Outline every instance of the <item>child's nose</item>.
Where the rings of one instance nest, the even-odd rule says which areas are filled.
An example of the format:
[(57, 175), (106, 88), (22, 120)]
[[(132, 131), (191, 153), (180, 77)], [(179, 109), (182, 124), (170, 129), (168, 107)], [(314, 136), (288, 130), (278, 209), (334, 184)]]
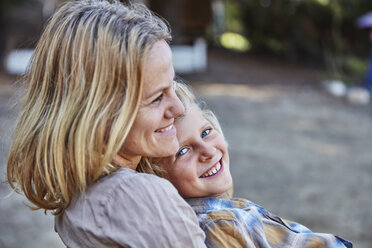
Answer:
[(204, 143), (201, 147), (200, 158), (199, 158), (201, 162), (204, 162), (209, 160), (213, 158), (216, 152), (216, 148), (206, 143)]

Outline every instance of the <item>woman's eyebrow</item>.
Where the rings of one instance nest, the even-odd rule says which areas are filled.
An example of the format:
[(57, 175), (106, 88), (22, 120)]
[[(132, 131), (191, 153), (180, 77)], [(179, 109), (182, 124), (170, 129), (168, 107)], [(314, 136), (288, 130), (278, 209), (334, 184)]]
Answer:
[(166, 85), (168, 86), (164, 86), (153, 91), (147, 96), (145, 96), (145, 99), (147, 99), (151, 98), (161, 92), (162, 92), (168, 88), (170, 86)]

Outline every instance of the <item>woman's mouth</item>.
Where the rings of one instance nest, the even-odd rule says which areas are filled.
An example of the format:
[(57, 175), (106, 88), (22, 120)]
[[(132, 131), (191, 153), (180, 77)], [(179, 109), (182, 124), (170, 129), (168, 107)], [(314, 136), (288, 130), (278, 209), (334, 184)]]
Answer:
[(173, 122), (172, 124), (171, 124), (168, 126), (167, 127), (156, 130), (155, 132), (160, 133), (164, 133), (168, 132), (174, 128)]
[(200, 178), (208, 178), (216, 176), (222, 172), (223, 170), (223, 162), (222, 157), (215, 165), (203, 174)]

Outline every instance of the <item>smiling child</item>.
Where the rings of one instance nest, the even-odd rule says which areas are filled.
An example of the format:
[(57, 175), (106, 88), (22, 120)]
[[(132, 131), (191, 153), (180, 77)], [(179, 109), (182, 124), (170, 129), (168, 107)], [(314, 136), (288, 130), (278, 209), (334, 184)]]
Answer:
[[(176, 88), (177, 93), (184, 105), (186, 111), (184, 116), (179, 118), (174, 122), (180, 147), (174, 156), (163, 158), (152, 162), (155, 173), (169, 180), (177, 189), (180, 194), (192, 207), (198, 217), (199, 223), (206, 235), (206, 246), (211, 247), (309, 247), (320, 248), (353, 247), (350, 242), (332, 234), (314, 233), (303, 225), (283, 219), (271, 213), (262, 207), (248, 200), (230, 197), (233, 183), (229, 167), (229, 156), (226, 142), (217, 119), (211, 111), (200, 107), (196, 102), (191, 92), (186, 86), (179, 84)], [(160, 169), (153, 164), (160, 165)]]
[(190, 106), (187, 114), (176, 121), (177, 137), (181, 147), (175, 155), (160, 160), (159, 163), (166, 172), (164, 177), (171, 181), (178, 190), (182, 197), (186, 198), (205, 197), (209, 196), (218, 197), (228, 191), (232, 186), (232, 179), (229, 168), (229, 158), (227, 150), (227, 144), (224, 138), (203, 115), (196, 104)]

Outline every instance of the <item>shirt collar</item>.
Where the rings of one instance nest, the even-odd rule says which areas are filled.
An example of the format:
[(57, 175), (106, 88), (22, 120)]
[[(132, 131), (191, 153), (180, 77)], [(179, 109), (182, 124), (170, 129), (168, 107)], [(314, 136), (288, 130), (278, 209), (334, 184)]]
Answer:
[(249, 203), (249, 201), (244, 199), (235, 198), (231, 199), (227, 199), (212, 197), (205, 197), (203, 198), (194, 198), (186, 199), (187, 203), (191, 206), (196, 213), (197, 214), (206, 213), (204, 212), (233, 208), (242, 208), (246, 207)]

